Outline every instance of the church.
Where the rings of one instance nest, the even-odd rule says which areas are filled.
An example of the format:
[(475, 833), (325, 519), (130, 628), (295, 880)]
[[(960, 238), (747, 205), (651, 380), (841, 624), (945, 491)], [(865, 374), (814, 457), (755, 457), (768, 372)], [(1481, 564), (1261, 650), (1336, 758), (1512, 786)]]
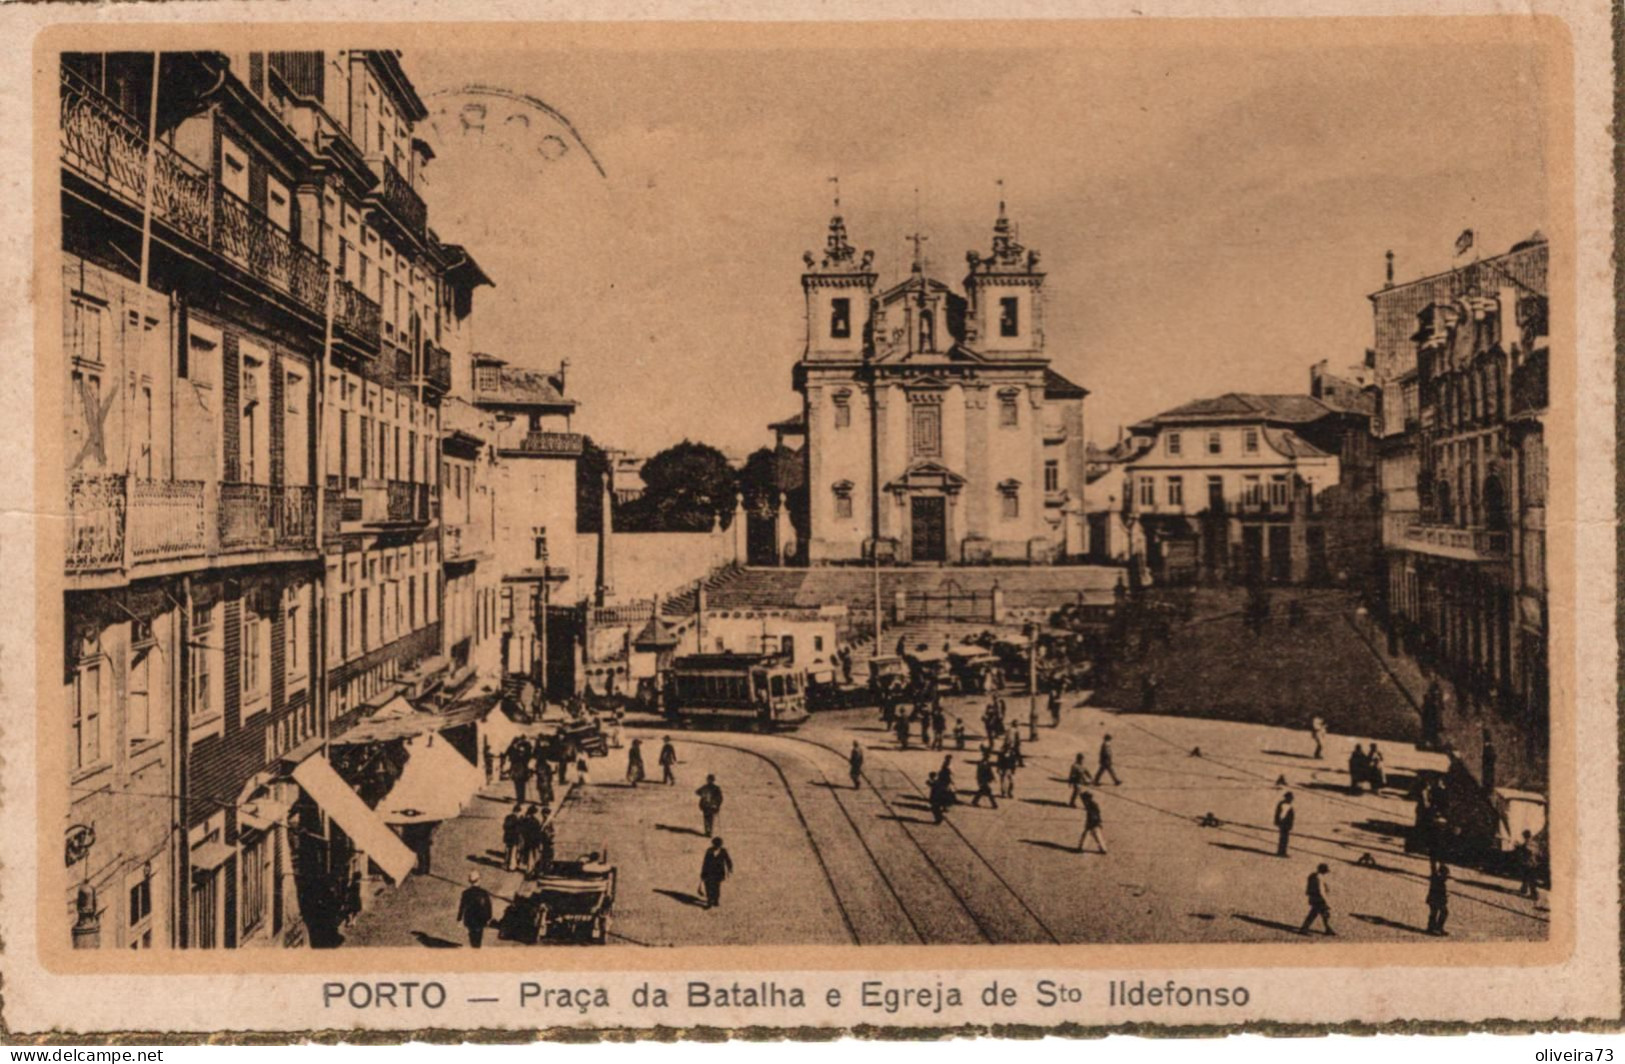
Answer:
[(962, 293), (927, 273), (916, 234), (911, 276), (879, 293), (872, 251), (857, 254), (839, 213), (831, 219), (824, 253), (805, 255), (806, 349), (794, 368), (794, 386), (802, 398), (807, 528), (803, 530), (806, 562), (816, 565), (878, 558), (894, 563), (1050, 563), (1086, 553), (1084, 514), (1085, 450), (1082, 388), (1053, 370), (1044, 345), (1044, 279), (1037, 252), (1019, 244), (1001, 201), (989, 255), (969, 251)]

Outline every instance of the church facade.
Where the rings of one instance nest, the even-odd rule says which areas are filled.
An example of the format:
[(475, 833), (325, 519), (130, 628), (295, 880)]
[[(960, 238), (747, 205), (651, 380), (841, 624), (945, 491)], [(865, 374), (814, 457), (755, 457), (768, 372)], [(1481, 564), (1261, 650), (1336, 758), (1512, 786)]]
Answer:
[(1044, 344), (1044, 279), (1037, 254), (1018, 243), (1001, 202), (990, 255), (969, 251), (962, 293), (927, 274), (917, 248), (910, 278), (878, 293), (872, 252), (856, 253), (841, 216), (832, 217), (823, 256), (806, 253), (802, 280), (806, 305), (806, 347), (794, 370), (794, 386), (803, 399), (807, 504), (806, 557), (811, 565), (868, 559), (875, 550), (883, 561), (910, 563), (1050, 562), (1085, 554), (1083, 388), (1053, 371)]

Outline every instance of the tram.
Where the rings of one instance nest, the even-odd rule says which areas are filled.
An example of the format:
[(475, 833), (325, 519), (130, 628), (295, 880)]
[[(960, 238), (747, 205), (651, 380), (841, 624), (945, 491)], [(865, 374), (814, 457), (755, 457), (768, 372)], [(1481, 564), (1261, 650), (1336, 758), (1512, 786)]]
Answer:
[(689, 655), (675, 660), (665, 673), (665, 705), (667, 718), (682, 726), (751, 728), (760, 731), (794, 729), (808, 718), (805, 675), (779, 656), (727, 653)]

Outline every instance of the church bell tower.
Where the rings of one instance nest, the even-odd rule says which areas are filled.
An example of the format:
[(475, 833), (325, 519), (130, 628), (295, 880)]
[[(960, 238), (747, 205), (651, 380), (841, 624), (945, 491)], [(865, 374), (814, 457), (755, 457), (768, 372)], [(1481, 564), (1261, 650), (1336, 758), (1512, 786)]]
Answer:
[(807, 340), (805, 358), (810, 361), (835, 361), (860, 360), (863, 356), (870, 304), (877, 278), (873, 268), (873, 251), (864, 251), (860, 258), (849, 240), (837, 198), (837, 213), (831, 217), (825, 249), (820, 260), (810, 250), (802, 256), (806, 269), (802, 276), (806, 305)]
[(1042, 320), (1044, 275), (1039, 269), (1039, 253), (1020, 244), (1000, 197), (998, 217), (994, 225), (991, 254), (985, 257), (973, 250), (966, 253), (969, 271), (964, 283), (968, 299), (967, 342), (978, 351), (993, 358), (1026, 359), (1042, 357), (1044, 342)]

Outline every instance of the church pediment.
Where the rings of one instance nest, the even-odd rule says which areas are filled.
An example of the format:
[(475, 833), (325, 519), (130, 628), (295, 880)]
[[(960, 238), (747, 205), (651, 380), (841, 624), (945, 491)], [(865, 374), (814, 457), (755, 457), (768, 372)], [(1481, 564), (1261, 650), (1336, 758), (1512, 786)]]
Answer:
[(926, 461), (914, 464), (901, 476), (886, 485), (886, 490), (896, 493), (904, 493), (917, 490), (938, 490), (954, 495), (966, 484), (966, 478), (939, 463)]

